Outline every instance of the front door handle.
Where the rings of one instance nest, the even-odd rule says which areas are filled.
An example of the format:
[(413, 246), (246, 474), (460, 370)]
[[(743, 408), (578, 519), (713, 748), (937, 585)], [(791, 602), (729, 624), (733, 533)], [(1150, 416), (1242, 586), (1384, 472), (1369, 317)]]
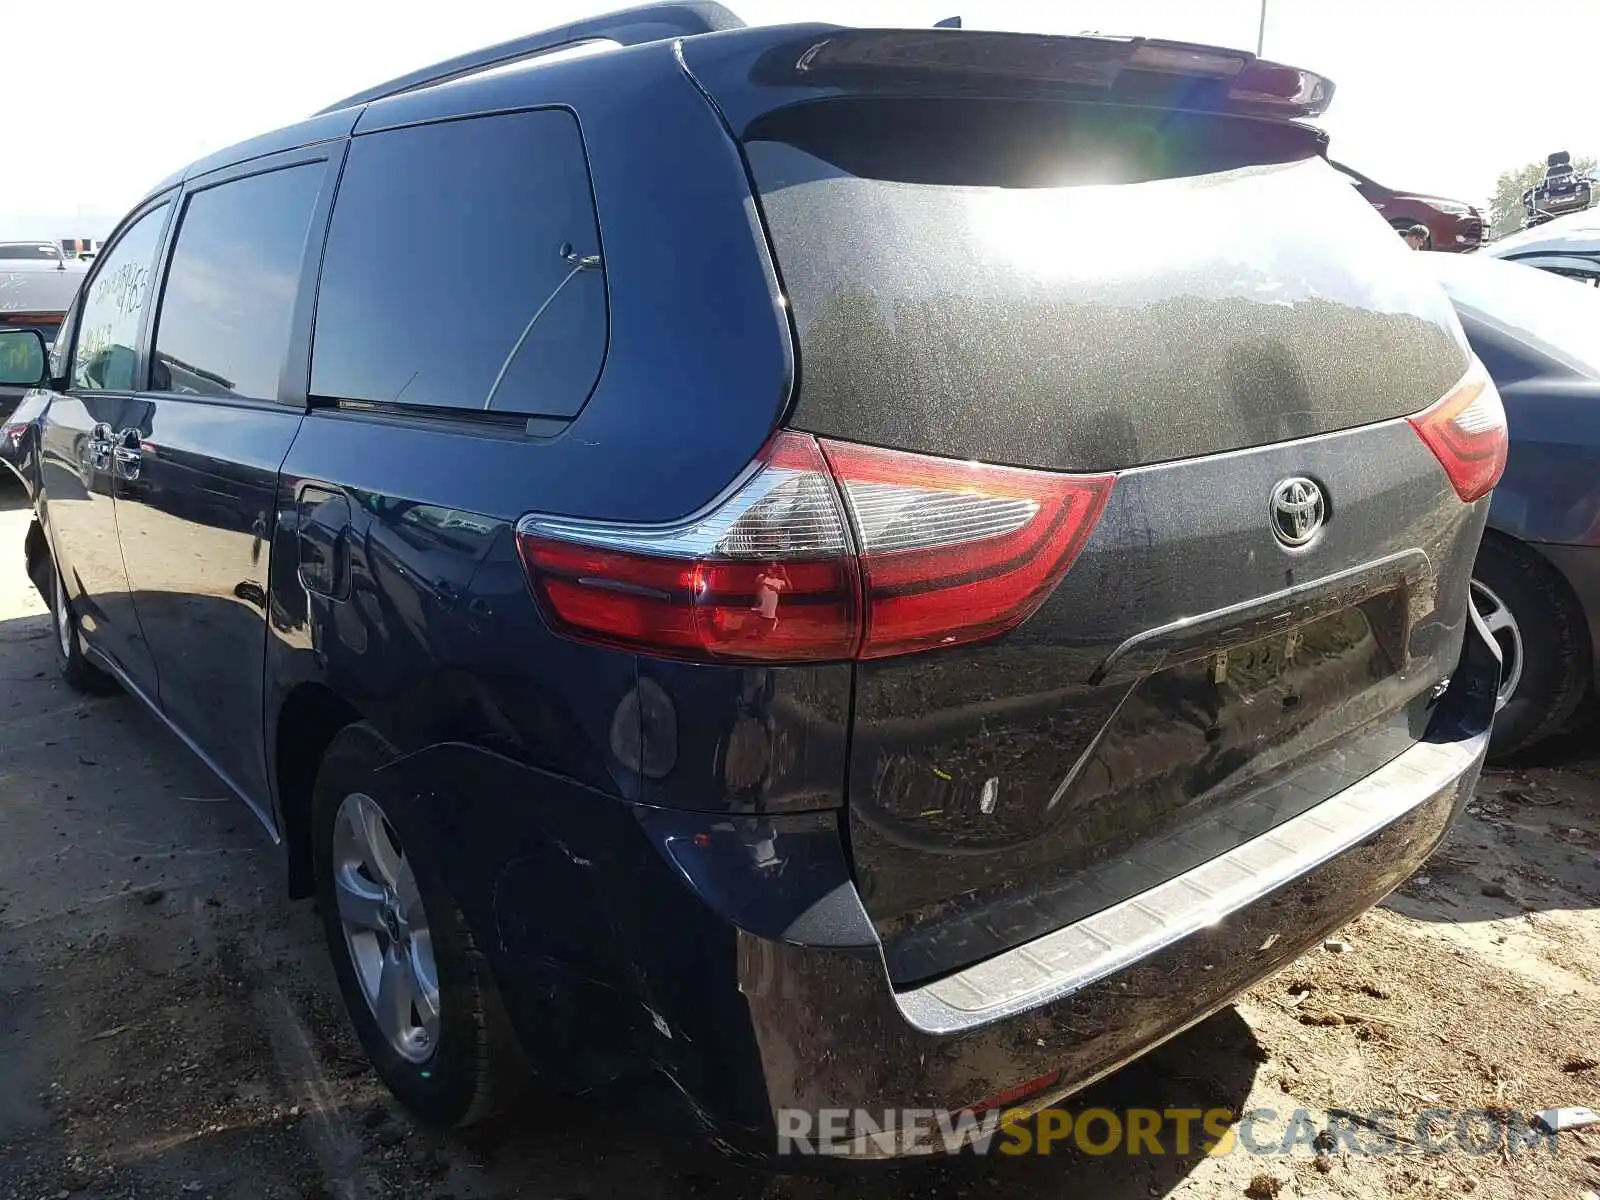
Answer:
[(117, 434), (111, 450), (117, 465), (118, 474), (125, 479), (134, 481), (138, 478), (143, 456), (139, 431), (129, 428)]
[(93, 470), (103, 472), (110, 470), (111, 460), (111, 450), (113, 434), (109, 424), (102, 422), (94, 425), (85, 443), (85, 449), (89, 465)]

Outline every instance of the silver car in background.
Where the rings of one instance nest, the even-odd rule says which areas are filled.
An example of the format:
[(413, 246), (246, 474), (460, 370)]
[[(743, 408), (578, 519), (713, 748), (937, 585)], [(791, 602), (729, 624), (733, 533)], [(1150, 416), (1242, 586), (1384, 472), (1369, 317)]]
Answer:
[(1554, 219), (1495, 241), (1481, 251), (1485, 255), (1534, 267), (1586, 283), (1591, 286), (1600, 286), (1600, 209), (1590, 209)]

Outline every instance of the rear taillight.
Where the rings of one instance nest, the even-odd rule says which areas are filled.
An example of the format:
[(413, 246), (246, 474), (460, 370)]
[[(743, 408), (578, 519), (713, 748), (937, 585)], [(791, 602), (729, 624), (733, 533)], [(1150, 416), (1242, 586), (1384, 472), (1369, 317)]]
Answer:
[(860, 640), (859, 581), (837, 492), (814, 438), (784, 433), (773, 439), (759, 458), (756, 470), (710, 511), (672, 527), (620, 526), (529, 516), (518, 524), (518, 547), (539, 604), (554, 629), (574, 638), (671, 657), (742, 661), (811, 661), (851, 657)]
[(1441, 463), (1461, 500), (1471, 502), (1490, 492), (1499, 480), (1506, 463), (1509, 439), (1506, 415), (1497, 389), (1480, 362), (1476, 358), (1461, 382), (1434, 405), (1407, 419)]
[(1115, 477), (1068, 475), (925, 457), (846, 443), (824, 442), (824, 450), (845, 497), (857, 541), (866, 597), (866, 628), (860, 657), (873, 658), (976, 640), (1009, 631), (1037, 610), (1074, 560), (1100, 517)]
[(1015, 627), (1038, 608), (1076, 557), (1102, 512), (1115, 476), (1083, 476), (1005, 468), (818, 440), (808, 435), (782, 431), (766, 447), (752, 472), (709, 511), (670, 527), (614, 525), (529, 515), (518, 526), (518, 547), (541, 611), (556, 631), (573, 638), (660, 656), (706, 661), (821, 661), (892, 655), (990, 637)]

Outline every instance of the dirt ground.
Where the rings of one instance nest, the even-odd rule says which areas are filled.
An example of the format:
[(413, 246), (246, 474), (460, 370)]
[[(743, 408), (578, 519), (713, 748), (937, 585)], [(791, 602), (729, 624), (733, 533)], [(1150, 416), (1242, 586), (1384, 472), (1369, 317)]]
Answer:
[[(1528, 1113), (1557, 1104), (1600, 1108), (1600, 737), (1594, 726), (1542, 751), (1539, 763), (1491, 773), (1468, 814), (1427, 867), (1378, 909), (1229, 1008), (1073, 1101), (1069, 1110), (1188, 1107), (1254, 1114), (1254, 1143), (1271, 1147), (1299, 1127), (1291, 1153), (1127, 1154), (968, 1158), (838, 1179), (754, 1175), (687, 1153), (582, 1105), (529, 1107), (502, 1126), (459, 1140), (418, 1132), (390, 1105), (347, 1032), (310, 907), (283, 899), (277, 853), (250, 816), (129, 698), (80, 699), (55, 679), (45, 610), (22, 575), (23, 497), (0, 484), (0, 1197), (434, 1198), (605, 1197), (1090, 1197), (1584, 1197), (1600, 1191), (1600, 1125), (1528, 1151), (1506, 1136), (1501, 1119), (1417, 1127), (1417, 1114), (1436, 1108)], [(1359, 1123), (1381, 1109), (1394, 1112), (1392, 1140)], [(1331, 1123), (1351, 1136), (1311, 1140)]]

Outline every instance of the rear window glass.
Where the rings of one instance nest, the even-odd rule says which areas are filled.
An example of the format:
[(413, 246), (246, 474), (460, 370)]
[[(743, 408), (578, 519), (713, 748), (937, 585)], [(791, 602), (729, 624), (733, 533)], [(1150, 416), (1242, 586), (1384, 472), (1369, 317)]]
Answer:
[(49, 243), (0, 243), (0, 259), (13, 260), (36, 260), (51, 261), (63, 259), (63, 255), (59, 247)]
[(385, 404), (567, 416), (579, 411), (599, 375), (607, 340), (607, 310), (598, 231), (586, 160), (576, 119), (565, 110), (542, 110), (418, 126), (360, 136), (352, 142), (332, 217), (317, 307), (311, 391), (321, 397)]
[(1466, 366), (1460, 330), (1443, 297), (1408, 265), (1387, 225), (1321, 157), (1318, 135), (1296, 125), (1198, 113), (1042, 102), (849, 98), (779, 109), (746, 128), (745, 147), (799, 338), (799, 392), (791, 421), (816, 433), (933, 453), (1060, 469), (1113, 469), (1307, 436), (1418, 411), (1444, 393)]

